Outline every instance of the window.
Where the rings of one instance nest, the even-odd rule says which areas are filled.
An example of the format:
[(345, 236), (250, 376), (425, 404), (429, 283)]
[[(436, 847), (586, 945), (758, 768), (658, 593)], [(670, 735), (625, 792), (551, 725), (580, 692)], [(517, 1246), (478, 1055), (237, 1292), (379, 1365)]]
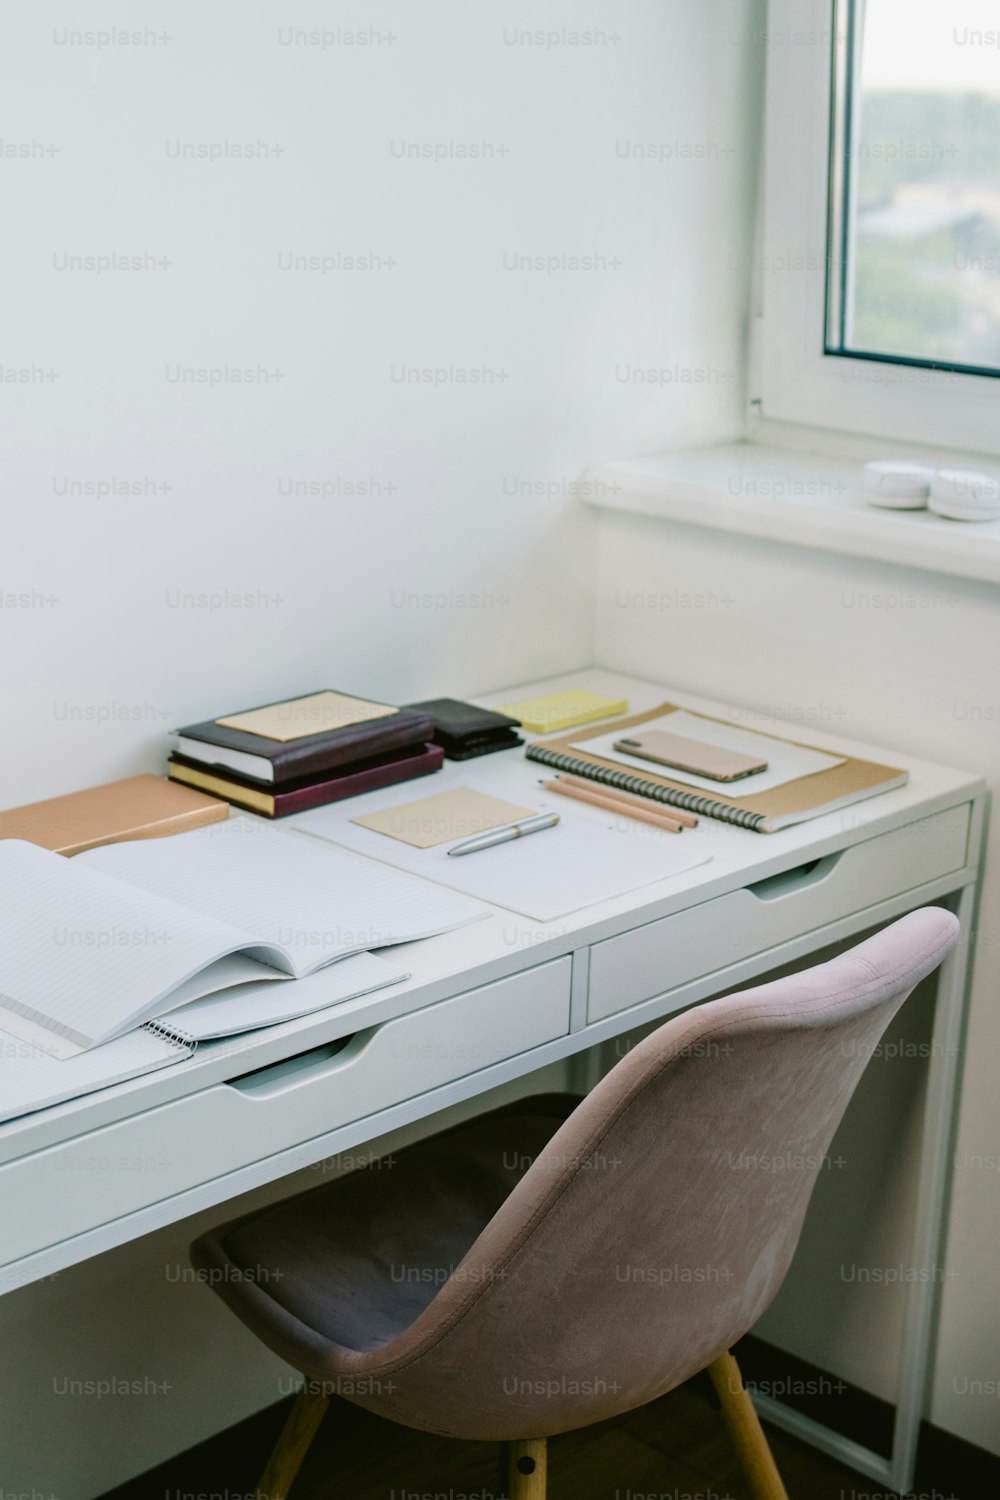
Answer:
[(1000, 451), (1000, 24), (999, 0), (771, 0), (767, 37), (767, 91), (764, 231), (759, 265), (758, 394), (764, 417), (994, 453)]
[[(827, 351), (994, 374), (1000, 369), (1000, 4), (967, 0), (851, 0), (843, 35), (834, 48), (834, 125), (831, 136)], [(946, 12), (952, 44), (942, 53), (936, 20)]]

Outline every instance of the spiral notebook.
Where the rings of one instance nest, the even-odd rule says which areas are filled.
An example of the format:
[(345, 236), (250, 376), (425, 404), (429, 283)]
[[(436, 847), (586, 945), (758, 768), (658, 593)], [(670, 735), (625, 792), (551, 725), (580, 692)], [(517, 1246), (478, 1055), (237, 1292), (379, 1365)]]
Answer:
[(347, 957), (315, 976), (290, 984), (248, 983), (194, 1000), (115, 1039), (65, 1059), (42, 1041), (31, 1042), (0, 1029), (0, 1122), (77, 1098), (192, 1058), (200, 1042), (268, 1026), (367, 994), (408, 977), (406, 967), (368, 952)]
[[(527, 758), (556, 770), (585, 777), (593, 781), (756, 832), (771, 833), (907, 784), (908, 773), (902, 769), (850, 757), (843, 758), (830, 768), (791, 780), (770, 790), (748, 795), (742, 787), (739, 798), (693, 790), (679, 781), (650, 771), (639, 773), (585, 748), (586, 742), (605, 738), (608, 729), (603, 726), (544, 744), (531, 744), (526, 749)], [(615, 728), (616, 734), (627, 734), (631, 729), (682, 711), (676, 705), (665, 703), (644, 713), (619, 720)], [(760, 733), (762, 757), (767, 758), (767, 746), (778, 740), (809, 750), (819, 749), (802, 741)], [(700, 719), (714, 726), (727, 722), (683, 710), (685, 718)]]

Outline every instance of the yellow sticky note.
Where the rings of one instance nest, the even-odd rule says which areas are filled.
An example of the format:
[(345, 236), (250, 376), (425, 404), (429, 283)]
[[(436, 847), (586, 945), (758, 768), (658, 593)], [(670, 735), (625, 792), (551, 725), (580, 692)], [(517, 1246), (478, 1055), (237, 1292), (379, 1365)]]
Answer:
[(530, 732), (545, 734), (575, 727), (627, 712), (628, 701), (611, 699), (585, 689), (573, 689), (504, 705), (498, 711), (520, 721), (522, 727)]
[(399, 710), (392, 706), (374, 703), (331, 691), (324, 691), (215, 720), (218, 725), (243, 731), (281, 742), (287, 742), (396, 714)]
[(428, 848), (448, 842), (456, 842), (537, 814), (538, 809), (511, 804), (470, 788), (458, 788), (352, 819), (355, 824), (389, 836), (417, 848)]

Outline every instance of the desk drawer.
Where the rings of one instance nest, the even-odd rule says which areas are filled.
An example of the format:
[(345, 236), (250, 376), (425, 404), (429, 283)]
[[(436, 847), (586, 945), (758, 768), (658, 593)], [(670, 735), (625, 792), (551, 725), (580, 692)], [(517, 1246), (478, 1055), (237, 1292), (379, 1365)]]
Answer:
[(963, 804), (827, 857), (594, 945), (591, 951), (588, 1020), (594, 1022), (874, 904), (962, 868), (966, 861), (970, 806)]
[(3, 1205), (0, 1262), (8, 1262), (132, 1212), (554, 1040), (568, 1031), (571, 959), (567, 956), (359, 1033), (340, 1046), (322, 1047), (37, 1153), (0, 1169), (0, 1201)]

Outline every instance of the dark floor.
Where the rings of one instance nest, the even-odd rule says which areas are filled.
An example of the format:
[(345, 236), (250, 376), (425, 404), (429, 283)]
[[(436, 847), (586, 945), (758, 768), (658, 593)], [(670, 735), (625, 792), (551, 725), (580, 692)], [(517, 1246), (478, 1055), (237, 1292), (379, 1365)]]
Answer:
[[(713, 1408), (707, 1384), (687, 1384), (656, 1403), (614, 1421), (554, 1439), (550, 1445), (549, 1500), (751, 1500), (732, 1456), (718, 1411)], [(405, 1430), (343, 1402), (333, 1402), (290, 1496), (292, 1500), (500, 1500), (505, 1494), (499, 1445), (450, 1441)], [(113, 1500), (149, 1500), (177, 1493), (251, 1495), (285, 1410), (263, 1414), (233, 1430), (228, 1441), (219, 1438), (114, 1492)], [(771, 1428), (769, 1436), (791, 1500), (869, 1500), (881, 1487)]]

